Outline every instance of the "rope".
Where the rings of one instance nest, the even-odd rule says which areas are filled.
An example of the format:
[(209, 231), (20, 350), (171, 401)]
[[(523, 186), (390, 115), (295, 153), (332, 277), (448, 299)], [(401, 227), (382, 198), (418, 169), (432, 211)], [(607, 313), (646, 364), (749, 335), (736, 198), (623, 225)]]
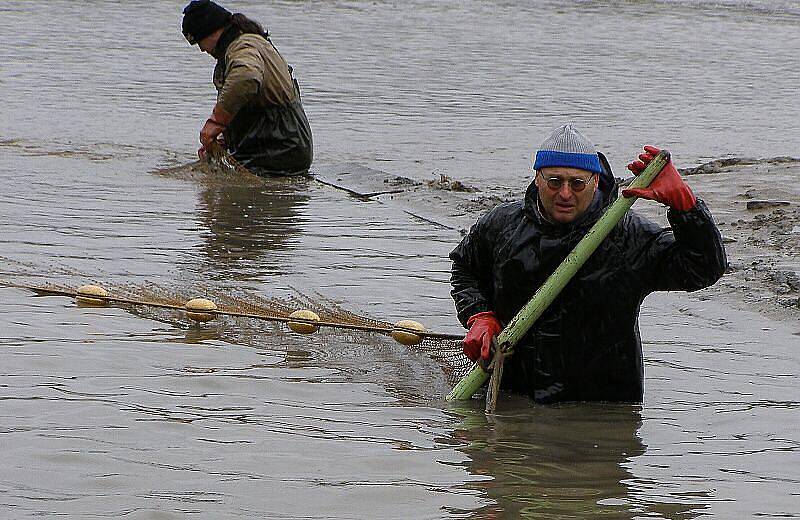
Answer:
[(318, 321), (300, 317), (288, 317), (219, 309), (209, 310), (202, 310), (188, 309), (184, 306), (180, 305), (113, 296), (107, 296), (83, 294), (77, 291), (52, 287), (29, 285), (0, 281), (0, 286), (24, 289), (40, 294), (62, 296), (85, 299), (99, 300), (111, 304), (134, 305), (219, 316), (225, 316), (254, 319), (273, 322), (288, 323), (300, 323), (314, 326), (379, 333), (389, 335), (393, 332), (405, 332), (414, 334), (424, 339), (443, 340), (460, 340), (464, 337), (459, 335), (426, 331), (422, 331), (400, 326), (354, 324), (328, 321)]

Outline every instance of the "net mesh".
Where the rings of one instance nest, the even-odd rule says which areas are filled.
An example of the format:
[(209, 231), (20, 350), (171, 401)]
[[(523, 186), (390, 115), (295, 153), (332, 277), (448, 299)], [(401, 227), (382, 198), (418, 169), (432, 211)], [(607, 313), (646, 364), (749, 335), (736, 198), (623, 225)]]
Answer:
[[(165, 322), (190, 324), (182, 309), (188, 300), (198, 297), (211, 299), (220, 311), (247, 314), (252, 317), (220, 317), (251, 322), (250, 330), (255, 334), (263, 333), (263, 321), (257, 325), (253, 320), (284, 319), (300, 308), (314, 311), (322, 321), (340, 325), (342, 329), (330, 328), (344, 340), (358, 341), (367, 335), (386, 334), (393, 328), (391, 323), (354, 313), (320, 294), (306, 294), (293, 289), (291, 295), (284, 297), (268, 297), (242, 289), (222, 290), (209, 288), (200, 290), (195, 286), (190, 290), (163, 286), (151, 282), (114, 284), (91, 280), (67, 267), (51, 265), (43, 269), (43, 265), (0, 257), (3, 267), (0, 271), (0, 284), (23, 288), (44, 294), (61, 294), (74, 297), (78, 286), (69, 282), (41, 281), (48, 275), (102, 285), (113, 298), (128, 300), (124, 303), (114, 302), (138, 315)], [(218, 185), (260, 186), (265, 181), (249, 171), (216, 143), (209, 148), (206, 159), (189, 164), (156, 170), (155, 174), (184, 178), (205, 184)], [(425, 355), (440, 367), (449, 385), (454, 386), (470, 369), (472, 364), (463, 354), (460, 338), (425, 336), (419, 344), (403, 346), (410, 351)], [(273, 322), (270, 333), (274, 333), (275, 329), (287, 331), (289, 327)], [(351, 329), (347, 326), (373, 328), (372, 332)]]
[(151, 172), (158, 175), (194, 181), (207, 186), (261, 186), (265, 184), (265, 179), (254, 174), (242, 165), (220, 146), (215, 143), (210, 146), (204, 159), (187, 164), (172, 167), (160, 168)]
[[(319, 294), (305, 294), (296, 290), (289, 296), (271, 298), (242, 289), (227, 291), (212, 289), (198, 292), (196, 287), (190, 290), (163, 286), (150, 282), (135, 284), (124, 283), (113, 284), (91, 281), (106, 289), (113, 300), (111, 304), (128, 310), (138, 316), (163, 322), (185, 326), (193, 324), (184, 311), (185, 302), (197, 297), (208, 298), (215, 303), (219, 311), (233, 315), (221, 314), (215, 322), (237, 321), (237, 329), (244, 335), (269, 335), (277, 332), (292, 333), (283, 321), (269, 321), (277, 319), (287, 319), (295, 310), (304, 309), (315, 311), (322, 321), (330, 324), (324, 331), (324, 336), (337, 335), (342, 341), (361, 342), (377, 335), (387, 336), (393, 328), (391, 323), (358, 314)], [(461, 340), (450, 337), (424, 336), (419, 344), (401, 346), (409, 351), (427, 356), (439, 366), (448, 384), (454, 385), (471, 369), (471, 362), (462, 354)], [(22, 272), (10, 277), (6, 272), (4, 279), (0, 279), (0, 285), (25, 289), (41, 295), (59, 295), (75, 297), (80, 287), (73, 283), (49, 281), (45, 282), (27, 277)], [(370, 330), (354, 330), (348, 326), (357, 326)], [(0, 256), (0, 261), (8, 261)], [(81, 276), (74, 273), (70, 276)]]
[[(343, 340), (358, 341), (359, 337), (372, 333), (368, 331), (354, 331), (343, 326), (353, 325), (386, 330), (392, 330), (392, 323), (357, 314), (344, 308), (339, 304), (318, 293), (308, 294), (295, 290), (293, 295), (281, 298), (265, 296), (241, 289), (236, 291), (206, 290), (202, 296), (212, 300), (222, 312), (244, 313), (266, 319), (273, 318), (288, 318), (291, 313), (299, 309), (309, 309), (319, 315), (322, 321), (343, 325), (342, 330), (335, 331)], [(435, 362), (441, 369), (448, 383), (454, 386), (469, 370), (472, 364), (463, 354), (460, 340), (446, 338), (424, 337), (419, 344), (403, 346), (410, 351), (424, 354)], [(181, 306), (189, 299), (197, 296), (197, 291), (184, 292), (157, 286), (153, 284), (134, 286), (128, 286), (120, 293), (131, 299)], [(288, 330), (288, 326), (281, 329)]]

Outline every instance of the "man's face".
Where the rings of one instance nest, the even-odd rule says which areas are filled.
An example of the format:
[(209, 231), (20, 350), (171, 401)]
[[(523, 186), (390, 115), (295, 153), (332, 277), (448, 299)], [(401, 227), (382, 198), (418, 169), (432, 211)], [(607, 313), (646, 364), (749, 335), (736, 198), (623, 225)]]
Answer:
[[(539, 170), (535, 180), (537, 186), (542, 207), (548, 218), (555, 222), (564, 224), (572, 222), (582, 215), (590, 205), (597, 187), (597, 175), (590, 171), (566, 167), (547, 167)], [(557, 189), (549, 185), (560, 183)], [(581, 180), (586, 182), (581, 191)]]
[(222, 29), (220, 29), (202, 39), (197, 42), (200, 50), (207, 53), (213, 57), (218, 58), (214, 53), (220, 36), (222, 32)]

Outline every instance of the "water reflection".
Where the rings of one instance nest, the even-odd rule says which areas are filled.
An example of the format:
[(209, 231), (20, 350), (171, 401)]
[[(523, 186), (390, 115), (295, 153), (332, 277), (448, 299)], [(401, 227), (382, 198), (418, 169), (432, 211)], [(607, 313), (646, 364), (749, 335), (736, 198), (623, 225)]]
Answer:
[(262, 185), (242, 184), (205, 185), (199, 195), (198, 216), (206, 230), (203, 234), (202, 254), (211, 263), (199, 272), (208, 272), (212, 278), (227, 279), (232, 275), (237, 279), (250, 279), (266, 273), (282, 272), (286, 268), (269, 253), (288, 249), (301, 232), (301, 213), (309, 198), (307, 193), (309, 178), (264, 178)]
[[(475, 402), (456, 405), (450, 409), (461, 418), (460, 426), (453, 432), (454, 438), (466, 444), (461, 450), (471, 458), (465, 467), (472, 475), (485, 478), (464, 485), (470, 489), (480, 491), (491, 503), (472, 513), (471, 518), (481, 519), (496, 518), (613, 518), (626, 519), (657, 514), (662, 507), (644, 503), (637, 497), (639, 486), (657, 487), (655, 483), (645, 483), (630, 472), (631, 460), (645, 453), (646, 447), (638, 433), (642, 423), (641, 405), (616, 405), (583, 403), (549, 407), (533, 406), (524, 398), (505, 398), (503, 413), (488, 419), (482, 410), (483, 403)], [(686, 519), (705, 505), (696, 503), (670, 504), (670, 514)]]

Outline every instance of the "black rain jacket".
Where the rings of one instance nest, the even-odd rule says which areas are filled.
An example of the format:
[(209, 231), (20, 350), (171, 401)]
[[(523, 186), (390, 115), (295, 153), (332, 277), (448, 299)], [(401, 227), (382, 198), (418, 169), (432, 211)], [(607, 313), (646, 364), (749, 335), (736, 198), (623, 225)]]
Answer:
[[(687, 212), (667, 211), (671, 228), (664, 228), (631, 211), (627, 213), (515, 348), (514, 354), (506, 360), (501, 388), (528, 395), (537, 402), (592, 401), (642, 402), (644, 375), (638, 321), (639, 307), (650, 292), (675, 290), (692, 291), (710, 286), (722, 276), (727, 264), (721, 236), (704, 202), (698, 199), (697, 205)], [(451, 284), (458, 317), (464, 326), (472, 314), (493, 310), (505, 327), (617, 197), (617, 187), (607, 162), (600, 153), (604, 169), (594, 200), (585, 214), (570, 224), (554, 224), (544, 219), (538, 210), (538, 190), (532, 181), (523, 200), (500, 205), (481, 217), (450, 255), (453, 262)]]

